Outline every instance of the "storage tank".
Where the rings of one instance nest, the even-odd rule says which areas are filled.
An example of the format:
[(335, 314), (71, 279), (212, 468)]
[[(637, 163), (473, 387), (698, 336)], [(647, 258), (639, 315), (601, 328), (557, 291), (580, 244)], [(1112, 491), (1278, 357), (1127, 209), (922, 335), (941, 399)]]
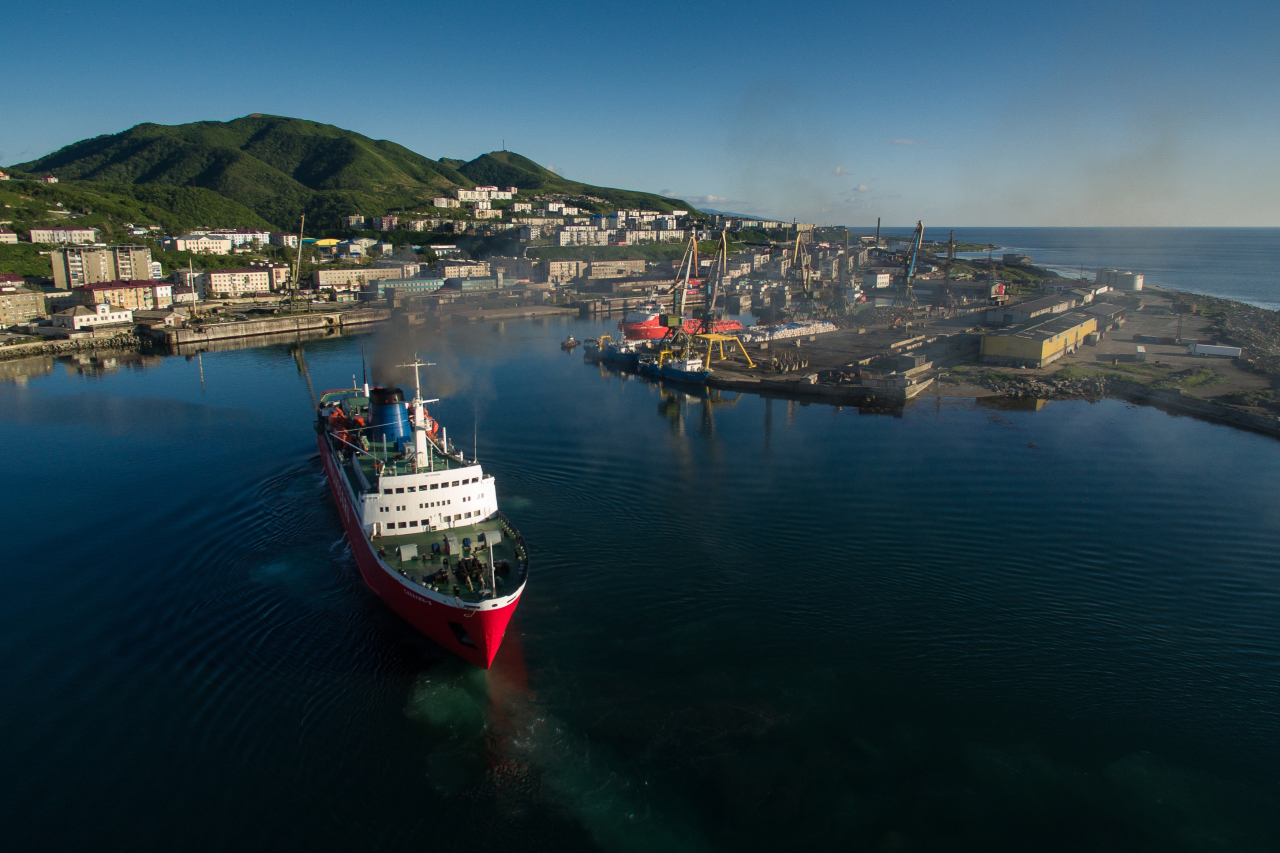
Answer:
[(1116, 290), (1133, 292), (1142, 290), (1144, 283), (1144, 275), (1126, 271), (1122, 272), (1118, 272), (1113, 275), (1113, 281), (1112, 285)]
[(399, 443), (410, 439), (410, 430), (403, 392), (398, 388), (375, 387), (370, 392), (370, 411), (371, 421), (369, 435), (371, 441), (382, 441), (385, 434), (387, 442)]

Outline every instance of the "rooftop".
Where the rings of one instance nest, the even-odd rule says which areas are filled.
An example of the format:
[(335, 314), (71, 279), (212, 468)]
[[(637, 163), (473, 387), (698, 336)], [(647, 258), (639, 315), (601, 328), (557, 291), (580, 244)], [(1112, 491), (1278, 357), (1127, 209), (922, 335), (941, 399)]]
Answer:
[(1093, 315), (1084, 313), (1079, 310), (1074, 310), (1042, 318), (1036, 318), (1028, 323), (1004, 328), (990, 333), (999, 336), (1020, 337), (1036, 340), (1046, 340), (1068, 331), (1091, 319)]
[(151, 278), (141, 280), (120, 280), (105, 282), (98, 282), (81, 285), (74, 289), (78, 290), (95, 291), (121, 289), (136, 288), (141, 287), (168, 286)]
[(1004, 306), (1005, 310), (1014, 309), (1031, 312), (1049, 310), (1064, 303), (1073, 301), (1073, 297), (1066, 295), (1051, 295)]

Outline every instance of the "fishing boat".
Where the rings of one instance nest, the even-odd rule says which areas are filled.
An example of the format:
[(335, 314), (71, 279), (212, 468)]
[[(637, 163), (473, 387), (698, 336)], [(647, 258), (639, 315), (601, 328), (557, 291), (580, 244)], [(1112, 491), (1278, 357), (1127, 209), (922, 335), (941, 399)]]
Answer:
[(698, 384), (705, 384), (710, 376), (710, 370), (706, 367), (703, 359), (696, 355), (687, 355), (681, 358), (671, 359), (660, 366), (659, 372), (662, 377), (670, 380)]
[(582, 343), (577, 340), (570, 334), (567, 339), (560, 344), (561, 350), (571, 351)]
[(491, 666), (527, 581), (529, 554), (522, 536), (498, 509), (495, 480), (474, 458), (469, 460), (448, 442), (447, 432), (428, 412), (419, 381), (418, 370), (426, 364), (414, 361), (415, 397), (407, 403), (401, 388), (380, 386), (327, 391), (319, 398), (316, 426), (321, 460), (363, 581), (391, 609), (421, 633), (468, 662), (484, 668)]

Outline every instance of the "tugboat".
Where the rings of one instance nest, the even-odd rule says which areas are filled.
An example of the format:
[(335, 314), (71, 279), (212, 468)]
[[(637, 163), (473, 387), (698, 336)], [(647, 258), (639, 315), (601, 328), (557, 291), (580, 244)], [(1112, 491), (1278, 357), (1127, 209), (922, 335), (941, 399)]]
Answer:
[(415, 629), (468, 662), (486, 669), (492, 664), (527, 581), (530, 554), (521, 535), (498, 508), (494, 478), (450, 445), (446, 431), (426, 411), (422, 393), (417, 371), (426, 364), (413, 362), (417, 396), (408, 404), (400, 388), (379, 386), (326, 391), (319, 400), (316, 425), (321, 459), (359, 571), (367, 586)]
[(570, 334), (567, 339), (560, 344), (560, 349), (567, 351), (571, 351), (575, 348), (580, 345), (581, 342), (577, 340)]

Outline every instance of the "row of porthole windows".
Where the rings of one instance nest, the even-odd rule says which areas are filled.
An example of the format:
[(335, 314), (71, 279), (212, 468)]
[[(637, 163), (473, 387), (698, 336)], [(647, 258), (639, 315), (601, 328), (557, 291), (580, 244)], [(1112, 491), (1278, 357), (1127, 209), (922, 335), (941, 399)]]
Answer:
[[(384, 523), (384, 529), (388, 530), (395, 529), (403, 529), (423, 527), (430, 528), (431, 524), (429, 519), (423, 519), (420, 524), (418, 520), (411, 520), (407, 522), (388, 522)], [(479, 511), (454, 514), (451, 520), (448, 515), (442, 516), (442, 522), (447, 524), (450, 520), (459, 521), (480, 516)]]
[[(480, 478), (476, 477), (448, 483), (433, 483), (429, 485), (430, 490), (435, 490), (442, 487), (455, 487), (479, 482)], [(383, 494), (385, 495), (406, 493), (406, 488), (408, 492), (412, 493), (416, 491), (428, 491), (428, 486), (424, 485), (420, 489), (414, 486), (391, 488), (383, 488)]]

